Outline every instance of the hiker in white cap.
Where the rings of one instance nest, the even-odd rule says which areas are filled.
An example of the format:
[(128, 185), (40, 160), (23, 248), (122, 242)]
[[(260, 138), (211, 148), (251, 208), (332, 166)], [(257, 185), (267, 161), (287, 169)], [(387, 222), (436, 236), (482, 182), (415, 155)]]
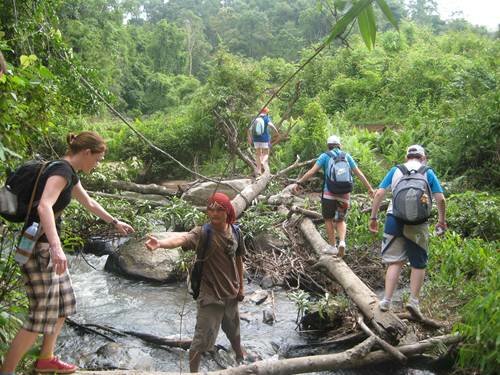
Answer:
[[(312, 168), (299, 178), (293, 189), (296, 193), (300, 190), (299, 187), (321, 169), (323, 170), (324, 178), (322, 197), (321, 201), (322, 209), (322, 215), (324, 219), (329, 245), (323, 252), (326, 254), (336, 255), (340, 257), (344, 256), (346, 248), (346, 220), (347, 211), (350, 205), (350, 194), (353, 188), (353, 181), (352, 174), (356, 175), (361, 181), (368, 191), (371, 196), (373, 196), (374, 191), (370, 184), (353, 159), (349, 154), (341, 150), (342, 146), (339, 136), (332, 135), (327, 140), (328, 151), (321, 154)], [(336, 236), (338, 236), (339, 241), (337, 247)]]
[(445, 199), (441, 185), (433, 170), (426, 166), (426, 154), (424, 148), (419, 145), (413, 145), (407, 148), (406, 163), (395, 166), (389, 171), (380, 184), (374, 196), (369, 225), (369, 230), (374, 233), (378, 233), (378, 220), (377, 215), (386, 190), (391, 190), (393, 196), (387, 211), (382, 244), (382, 262), (388, 265), (385, 280), (385, 291), (384, 296), (379, 305), (380, 310), (386, 311), (391, 308), (393, 294), (398, 282), (402, 268), (408, 261), (411, 267), (410, 284), (410, 297), (406, 307), (415, 317), (422, 318), (419, 306), (419, 294), (424, 281), (426, 267), (428, 258), (429, 230), (428, 220), (431, 214), (432, 200), (435, 199), (438, 211), (438, 222), (436, 226), (436, 233), (440, 236), (447, 228), (445, 217)]

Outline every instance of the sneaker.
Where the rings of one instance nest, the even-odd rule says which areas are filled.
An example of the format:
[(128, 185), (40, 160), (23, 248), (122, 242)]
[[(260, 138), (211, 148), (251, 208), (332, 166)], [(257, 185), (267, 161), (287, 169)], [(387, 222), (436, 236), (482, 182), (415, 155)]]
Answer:
[(35, 365), (35, 372), (42, 373), (68, 374), (73, 373), (77, 370), (77, 366), (63, 362), (59, 358), (54, 356), (52, 359), (38, 359)]
[(343, 241), (339, 241), (338, 253), (338, 257), (343, 257), (345, 254), (346, 246), (345, 241), (341, 240)]
[(379, 302), (379, 306), (380, 310), (384, 312), (388, 311), (391, 307), (391, 301), (384, 298)]
[(323, 254), (328, 255), (336, 255), (338, 254), (338, 250), (336, 246), (331, 245), (327, 245), (322, 251)]
[(406, 305), (405, 306), (406, 308), (410, 313), (412, 315), (420, 320), (423, 320), (423, 316), (419, 308), (419, 301), (412, 298), (410, 298), (410, 299)]

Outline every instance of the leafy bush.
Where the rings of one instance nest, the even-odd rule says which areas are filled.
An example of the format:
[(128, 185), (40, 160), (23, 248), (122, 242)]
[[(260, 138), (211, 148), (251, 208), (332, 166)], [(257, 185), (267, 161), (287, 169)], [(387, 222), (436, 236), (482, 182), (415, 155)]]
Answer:
[(97, 169), (88, 174), (81, 175), (82, 184), (86, 189), (93, 190), (100, 190), (109, 185), (108, 182), (112, 180), (130, 181), (134, 181), (139, 173), (142, 169), (142, 166), (137, 157), (133, 157), (129, 160), (121, 162), (103, 162), (98, 165)]
[[(460, 310), (461, 317), (454, 329), (464, 336), (465, 343), (460, 347), (459, 358), (460, 366), (466, 368), (479, 368), (482, 373), (493, 374), (498, 367), (499, 357), (499, 349), (498, 334), (500, 327), (500, 282), (498, 271), (500, 265), (499, 242), (486, 242), (481, 239), (463, 239), (457, 233), (449, 232), (442, 238), (432, 237), (429, 265), (430, 284), (425, 288), (434, 309), (439, 309), (439, 303), (444, 303), (444, 306), (462, 306)], [(453, 318), (453, 311), (447, 314), (448, 319)]]
[(491, 241), (496, 241), (500, 240), (500, 217), (498, 214), (500, 210), (500, 195), (484, 192), (479, 192), (469, 191), (462, 194), (454, 194), (447, 198), (447, 222), (450, 228), (465, 237), (479, 237)]

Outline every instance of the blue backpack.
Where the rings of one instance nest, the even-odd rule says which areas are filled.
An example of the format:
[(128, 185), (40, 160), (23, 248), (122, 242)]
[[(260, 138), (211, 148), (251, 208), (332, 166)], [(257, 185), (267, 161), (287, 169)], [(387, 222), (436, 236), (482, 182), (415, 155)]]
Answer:
[[(213, 233), (213, 231), (210, 224), (205, 224), (202, 226), (202, 230), (199, 242), (196, 250), (197, 254), (195, 263), (192, 268), (188, 281), (190, 291), (189, 292), (195, 300), (198, 298), (200, 291), (203, 267), (208, 248), (209, 248)], [(238, 224), (231, 224), (234, 239), (239, 243), (241, 234)]]
[(252, 134), (254, 137), (263, 135), (264, 134), (266, 130), (266, 126), (265, 121), (262, 116), (257, 116), (252, 123)]
[(353, 189), (353, 181), (351, 169), (345, 153), (341, 152), (337, 155), (331, 151), (327, 153), (330, 157), (327, 165), (325, 178), (328, 191), (337, 194), (343, 194), (351, 192)]

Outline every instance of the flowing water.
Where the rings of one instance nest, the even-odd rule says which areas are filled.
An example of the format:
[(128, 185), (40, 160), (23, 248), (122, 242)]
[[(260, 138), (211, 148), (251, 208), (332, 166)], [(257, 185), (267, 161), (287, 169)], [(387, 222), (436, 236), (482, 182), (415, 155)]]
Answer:
[[(106, 257), (84, 256), (96, 269), (89, 266), (81, 257), (71, 257), (70, 261), (73, 284), (77, 295), (78, 313), (71, 318), (79, 323), (106, 325), (122, 331), (134, 331), (164, 337), (190, 339), (193, 335), (196, 313), (196, 306), (190, 295), (186, 293), (185, 283), (158, 285), (125, 279), (103, 271)], [(109, 340), (94, 334), (82, 333), (66, 325), (59, 339), (56, 351), (63, 359), (72, 361), (82, 368), (112, 368), (135, 369), (150, 371), (188, 372), (187, 351), (176, 348), (164, 348), (145, 343), (141, 340), (130, 336), (120, 337), (111, 333), (107, 334), (117, 340), (117, 344), (110, 344)], [(269, 297), (261, 306), (247, 299), (240, 305), (242, 342), (248, 351), (263, 359), (278, 358), (278, 346), (301, 344), (306, 344), (307, 338), (297, 332), (295, 322), (297, 311), (294, 304), (286, 296), (285, 291), (274, 291), (274, 304)], [(227, 340), (221, 331), (217, 340), (218, 349), (214, 355), (206, 354), (202, 360), (201, 370), (216, 370), (235, 365), (234, 358)], [(378, 370), (373, 369), (367, 370), (329, 372), (331, 374), (433, 374), (429, 372), (409, 369), (389, 369), (385, 367)], [(274, 311), (276, 319), (274, 325), (263, 324), (263, 310)], [(246, 289), (247, 296), (260, 287), (249, 284)]]

